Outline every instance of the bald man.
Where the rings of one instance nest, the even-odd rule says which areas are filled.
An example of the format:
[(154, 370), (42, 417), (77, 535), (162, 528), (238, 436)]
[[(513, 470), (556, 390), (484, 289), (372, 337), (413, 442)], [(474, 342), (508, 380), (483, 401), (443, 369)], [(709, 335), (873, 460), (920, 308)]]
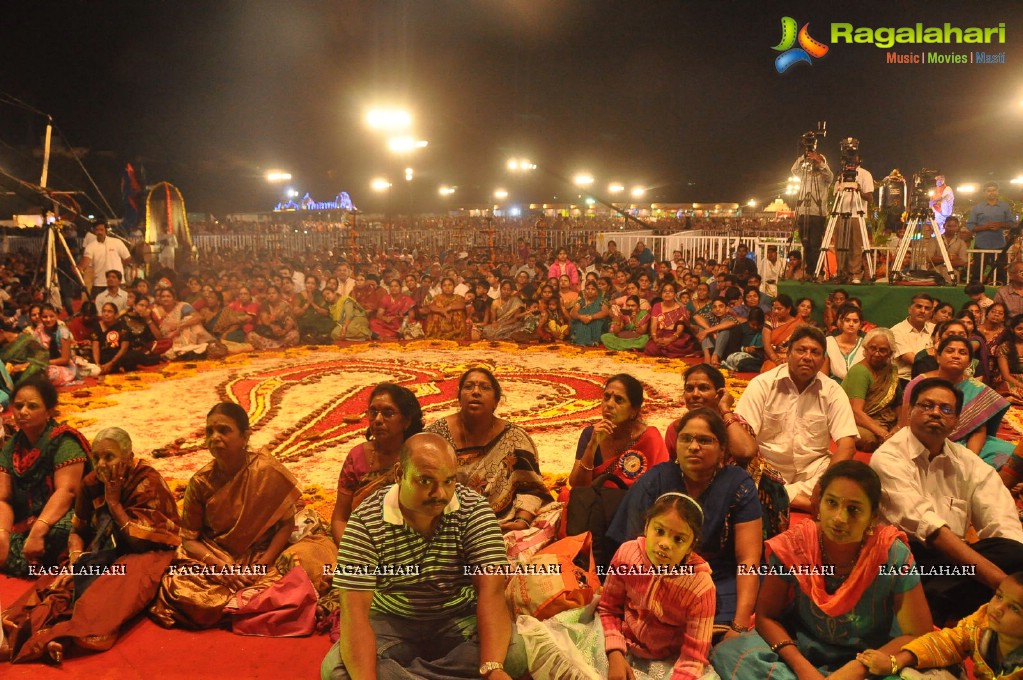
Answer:
[[(507, 568), (509, 564), (497, 519), (485, 498), (456, 481), (457, 462), (453, 448), (439, 435), (421, 433), (407, 439), (395, 469), (397, 483), (370, 495), (352, 514), (341, 540), (333, 582), (341, 599), (340, 640), (326, 655), (320, 670), (322, 679), (371, 678), (481, 678), (510, 680), (504, 666), (513, 638), (512, 618), (504, 596), (505, 576), (474, 567)], [(525, 655), (519, 639), (515, 638), (516, 659), (510, 672), (515, 676), (525, 673)]]

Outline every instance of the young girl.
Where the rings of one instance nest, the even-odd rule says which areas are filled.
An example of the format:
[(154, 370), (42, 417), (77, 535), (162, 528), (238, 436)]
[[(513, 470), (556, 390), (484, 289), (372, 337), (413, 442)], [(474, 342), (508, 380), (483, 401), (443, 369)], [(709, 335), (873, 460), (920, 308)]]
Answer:
[(559, 298), (555, 297), (546, 300), (546, 308), (543, 312), (540, 321), (537, 334), (541, 342), (555, 342), (567, 340), (571, 327), (562, 307)]
[(691, 550), (699, 541), (703, 518), (702, 508), (690, 497), (677, 491), (660, 495), (647, 513), (645, 535), (625, 543), (615, 553), (598, 607), (598, 611), (604, 632), (609, 680), (640, 679), (669, 677), (674, 680), (718, 677), (708, 663), (715, 609), (715, 589), (708, 564)]

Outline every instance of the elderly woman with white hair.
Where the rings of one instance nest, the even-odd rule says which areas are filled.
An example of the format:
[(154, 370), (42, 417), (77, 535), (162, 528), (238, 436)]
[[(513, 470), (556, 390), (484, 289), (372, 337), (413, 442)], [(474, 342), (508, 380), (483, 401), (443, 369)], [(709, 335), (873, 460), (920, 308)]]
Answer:
[(122, 626), (142, 611), (154, 597), (179, 543), (179, 517), (174, 497), (160, 474), (143, 460), (135, 459), (129, 434), (115, 426), (97, 432), (88, 455), (93, 469), (83, 478), (81, 490), (76, 499), (71, 532), (68, 538), (69, 562), (78, 572), (43, 576), (4, 613), (3, 627), (10, 640), (6, 651), (15, 662), (43, 659), (58, 663), (62, 660), (67, 643), (86, 651), (105, 651), (115, 644)]
[(898, 377), (898, 369), (893, 360), (896, 354), (896, 344), (893, 332), (887, 328), (876, 328), (869, 331), (862, 341), (863, 359), (850, 367), (842, 385), (849, 398), (858, 431), (856, 450), (872, 452), (898, 430), (898, 407), (901, 402), (901, 390)]

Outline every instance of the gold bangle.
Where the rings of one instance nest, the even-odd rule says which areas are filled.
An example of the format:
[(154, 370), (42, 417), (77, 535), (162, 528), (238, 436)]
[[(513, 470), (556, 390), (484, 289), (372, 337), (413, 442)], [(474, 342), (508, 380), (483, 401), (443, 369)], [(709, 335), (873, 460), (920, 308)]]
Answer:
[(0, 532), (9, 534), (11, 533), (10, 530), (6, 529), (0, 528)]
[(211, 551), (207, 551), (200, 559), (199, 561), (205, 563), (206, 563), (206, 559), (212, 555)]
[(891, 671), (891, 675), (896, 676), (898, 675), (900, 670), (898, 664), (897, 660), (895, 655), (890, 655), (889, 659), (890, 659), (892, 666)]
[(577, 459), (577, 463), (584, 469), (588, 471), (593, 471), (594, 467), (592, 466), (588, 466), (583, 463), (581, 459)]
[(40, 517), (36, 517), (36, 521), (41, 522), (46, 525), (50, 528), (52, 529), (53, 525), (52, 523)]

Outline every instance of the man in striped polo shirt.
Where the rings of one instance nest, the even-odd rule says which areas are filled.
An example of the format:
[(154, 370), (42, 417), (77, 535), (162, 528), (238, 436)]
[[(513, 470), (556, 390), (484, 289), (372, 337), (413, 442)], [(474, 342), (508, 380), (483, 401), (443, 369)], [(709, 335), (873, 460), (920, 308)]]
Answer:
[[(333, 580), (341, 601), (340, 640), (326, 655), (320, 670), (322, 679), (371, 678), (480, 678), (510, 680), (503, 666), (513, 637), (513, 621), (504, 596), (506, 576), (499, 572), (509, 565), (497, 519), (485, 498), (456, 481), (457, 461), (452, 447), (438, 435), (423, 433), (409, 438), (401, 450), (397, 484), (380, 490), (368, 497), (352, 514), (341, 540)], [(516, 676), (525, 672), (525, 656), (516, 637), (517, 669), (510, 671)]]

